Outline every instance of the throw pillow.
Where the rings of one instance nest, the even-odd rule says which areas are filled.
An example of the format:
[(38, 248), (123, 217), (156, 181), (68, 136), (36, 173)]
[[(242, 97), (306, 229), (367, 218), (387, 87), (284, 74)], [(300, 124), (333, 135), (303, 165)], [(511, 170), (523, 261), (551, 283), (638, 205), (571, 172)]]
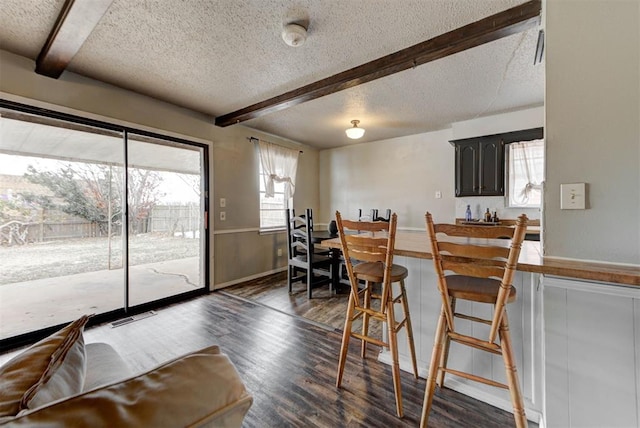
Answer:
[(0, 367), (0, 417), (17, 415), (21, 410), (36, 407), (50, 401), (81, 392), (83, 387), (86, 363), (84, 347), (83, 330), (89, 318), (85, 315), (52, 335), (38, 342)]

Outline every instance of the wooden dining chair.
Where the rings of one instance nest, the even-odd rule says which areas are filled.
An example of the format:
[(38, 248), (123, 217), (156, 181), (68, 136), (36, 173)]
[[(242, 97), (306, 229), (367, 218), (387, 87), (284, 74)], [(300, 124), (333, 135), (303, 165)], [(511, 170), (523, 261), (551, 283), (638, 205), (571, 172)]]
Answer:
[[(389, 222), (378, 221), (373, 222), (343, 220), (340, 213), (336, 211), (336, 217), (342, 249), (350, 282), (350, 292), (339, 358), (336, 387), (341, 387), (350, 338), (353, 337), (361, 340), (361, 357), (366, 358), (367, 343), (390, 349), (392, 359), (392, 372), (396, 403), (396, 410), (398, 417), (403, 417), (397, 334), (402, 328), (406, 329), (407, 336), (413, 367), (414, 375), (417, 379), (417, 367), (411, 322), (404, 280), (408, 275), (407, 268), (392, 263), (396, 231), (397, 217), (394, 213)], [(369, 321), (385, 322), (387, 329), (387, 341), (369, 334)], [(362, 317), (362, 330), (360, 334), (353, 330), (353, 322)], [(400, 304), (403, 312), (402, 319), (396, 320), (395, 304)], [(394, 296), (393, 283), (399, 283), (399, 292)], [(379, 304), (372, 305), (372, 299), (379, 299)], [(361, 281), (365, 282), (361, 288)]]
[(330, 255), (325, 250), (322, 252), (316, 252), (313, 240), (311, 223), (312, 219), (311, 209), (305, 209), (305, 216), (295, 216), (295, 212), (287, 208), (288, 271), (288, 289), (289, 293), (293, 293), (293, 282), (305, 281), (307, 289), (307, 298), (312, 299), (312, 291), (314, 287), (325, 284), (329, 284), (330, 294), (333, 294), (333, 275), (334, 261)]
[[(305, 213), (298, 216), (303, 220), (308, 219), (308, 227), (305, 222), (296, 222), (295, 225), (296, 228), (302, 228), (307, 227), (313, 233), (314, 229), (313, 210), (310, 208), (306, 208)], [(323, 255), (327, 256), (331, 254), (330, 249), (314, 246), (314, 254), (319, 255)], [(292, 218), (296, 216), (295, 209), (290, 209), (290, 217), (288, 214), (287, 219)]]
[(375, 211), (375, 215), (373, 219), (375, 221), (384, 221), (389, 222), (390, 220), (391, 213), (391, 209), (386, 209), (385, 214), (385, 216), (380, 216), (377, 209)]
[[(437, 325), (426, 385), (420, 426), (426, 428), (436, 385), (443, 387), (446, 373), (509, 390), (517, 427), (527, 427), (527, 421), (514, 358), (507, 316), (506, 305), (516, 300), (516, 291), (512, 284), (528, 220), (524, 214), (519, 217), (515, 227), (499, 226), (471, 226), (447, 224), (434, 224), (431, 214), (427, 212), (425, 218), (442, 304), (441, 311)], [(448, 367), (447, 363), (451, 341), (502, 356), (506, 372), (507, 384)], [(456, 312), (456, 303), (459, 299), (493, 305), (491, 320)], [(471, 329), (462, 327), (455, 319), (487, 324), (490, 328), (487, 337), (469, 336)]]
[(363, 215), (364, 211), (360, 208), (358, 211), (358, 219), (368, 221), (384, 221), (389, 222), (391, 214), (391, 209), (386, 209), (385, 217), (379, 216), (379, 212), (378, 209), (371, 209), (368, 215), (366, 214)]

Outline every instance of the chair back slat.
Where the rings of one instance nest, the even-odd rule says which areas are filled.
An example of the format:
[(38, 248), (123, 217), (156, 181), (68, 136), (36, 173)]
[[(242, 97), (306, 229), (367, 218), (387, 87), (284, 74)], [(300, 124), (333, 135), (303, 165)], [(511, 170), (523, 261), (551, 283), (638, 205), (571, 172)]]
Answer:
[(441, 253), (446, 253), (453, 256), (470, 257), (488, 259), (494, 259), (501, 258), (505, 260), (508, 258), (510, 252), (510, 248), (506, 247), (489, 246), (483, 245), (464, 244), (452, 242), (438, 242), (438, 248)]
[(355, 260), (365, 262), (380, 262), (384, 263), (386, 259), (386, 253), (374, 253), (366, 251), (360, 251), (356, 249), (349, 250), (349, 254), (352, 260)]
[(393, 214), (389, 222), (377, 221), (355, 221), (343, 219), (339, 211), (336, 211), (336, 219), (343, 253), (352, 291), (351, 291), (357, 307), (362, 307), (358, 291), (358, 281), (354, 274), (353, 261), (384, 263), (384, 272), (381, 308), (386, 308), (386, 300), (387, 290), (390, 286), (391, 273), (397, 221), (397, 215)]
[(301, 252), (306, 253), (308, 249), (308, 247), (305, 242), (301, 241), (294, 241), (293, 243), (292, 241), (291, 247), (297, 252)]
[(306, 229), (304, 228), (298, 228), (296, 229), (292, 229), (291, 234), (294, 238), (297, 238), (306, 240), (307, 236)]
[(378, 232), (387, 231), (389, 230), (389, 222), (383, 221), (356, 221), (344, 219), (342, 219), (344, 228), (349, 230), (356, 231)]
[(373, 262), (383, 262), (386, 260), (388, 241), (388, 237), (375, 237), (368, 232), (361, 235), (346, 235), (345, 239), (349, 247), (350, 257), (355, 260)]
[(444, 271), (451, 271), (458, 275), (471, 276), (481, 278), (490, 278), (503, 279), (505, 267), (481, 265), (467, 262), (451, 261), (444, 259), (442, 261), (442, 267)]
[[(450, 294), (447, 285), (446, 272), (480, 278), (495, 278), (501, 281), (493, 313), (489, 335), (489, 342), (494, 342), (496, 338), (510, 292), (522, 244), (526, 231), (527, 218), (524, 214), (519, 217), (515, 227), (491, 226), (473, 226), (450, 224), (434, 224), (431, 214), (427, 212), (425, 216), (428, 236), (430, 240), (436, 273), (438, 277), (438, 288), (440, 292), (449, 329), (455, 332), (452, 315)], [(499, 238), (509, 238), (508, 242)], [(491, 241), (482, 241), (482, 239), (491, 239)]]

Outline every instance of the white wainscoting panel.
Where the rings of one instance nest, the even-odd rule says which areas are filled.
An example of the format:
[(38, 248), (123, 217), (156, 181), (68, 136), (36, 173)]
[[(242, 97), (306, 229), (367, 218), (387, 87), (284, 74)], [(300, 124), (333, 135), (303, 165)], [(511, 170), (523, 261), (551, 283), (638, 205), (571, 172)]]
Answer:
[(546, 426), (551, 427), (619, 427), (623, 428), (638, 427), (640, 420), (640, 288), (625, 287), (608, 284), (599, 284), (548, 277), (544, 277), (545, 331), (545, 365), (546, 377), (545, 388)]
[[(543, 368), (542, 355), (543, 332), (542, 315), (542, 292), (539, 275), (522, 272), (517, 272), (513, 282), (519, 297), (507, 308), (517, 368), (524, 397), (527, 417), (532, 420), (538, 422), (542, 415), (543, 398), (542, 372)], [(436, 325), (441, 306), (441, 300), (437, 288), (437, 280), (432, 260), (420, 259), (408, 257), (394, 257), (394, 263), (400, 264), (408, 268), (409, 274), (406, 283), (420, 376), (426, 377), (432, 351)], [(466, 371), (501, 382), (506, 383), (504, 364), (501, 357), (454, 343), (451, 343), (449, 367)], [(449, 375), (445, 379), (446, 386), (508, 411), (512, 410), (508, 391)], [(493, 309), (489, 305), (458, 301), (458, 311), (491, 319)], [(406, 371), (412, 372), (405, 333), (401, 333), (399, 339), (399, 349), (401, 368)], [(468, 333), (488, 335), (489, 327), (458, 319), (459, 326), (468, 328)], [(390, 363), (390, 356), (387, 351), (380, 354), (380, 361)]]

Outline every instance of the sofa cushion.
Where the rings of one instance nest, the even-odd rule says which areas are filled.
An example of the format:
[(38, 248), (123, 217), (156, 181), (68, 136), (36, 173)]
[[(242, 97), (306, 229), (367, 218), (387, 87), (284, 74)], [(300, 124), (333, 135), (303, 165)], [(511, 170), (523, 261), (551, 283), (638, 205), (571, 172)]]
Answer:
[(128, 378), (134, 374), (121, 356), (111, 345), (99, 342), (97, 343), (89, 343), (85, 346), (87, 358), (87, 366), (83, 391), (87, 391), (103, 385), (110, 384)]
[(59, 427), (73, 426), (82, 421), (83, 426), (100, 427), (129, 426), (199, 426), (240, 427), (252, 401), (231, 362), (226, 355), (220, 353), (216, 345), (178, 358), (145, 373), (68, 398), (20, 415), (11, 421), (11, 426), (36, 426)]
[(84, 383), (85, 367), (85, 356), (83, 334), (84, 327), (89, 317), (83, 316), (57, 332), (33, 345), (0, 367), (0, 418), (15, 415), (22, 410), (37, 407), (46, 403), (81, 391)]

